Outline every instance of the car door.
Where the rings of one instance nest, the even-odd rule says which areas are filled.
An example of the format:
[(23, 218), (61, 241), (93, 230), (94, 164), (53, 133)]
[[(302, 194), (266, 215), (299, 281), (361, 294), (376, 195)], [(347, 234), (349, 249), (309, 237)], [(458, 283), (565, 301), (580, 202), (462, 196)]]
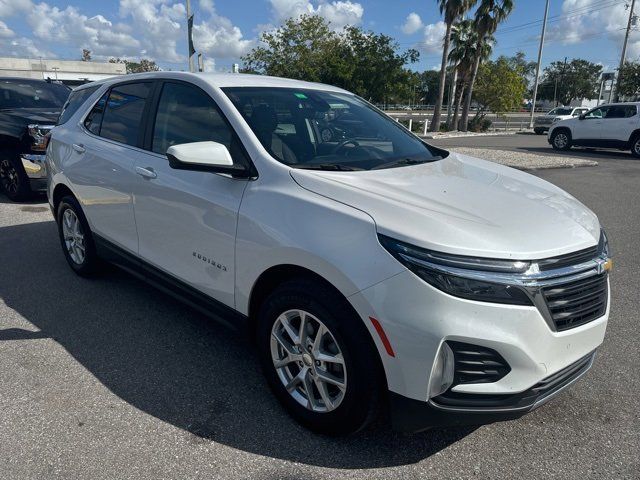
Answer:
[(606, 142), (612, 146), (616, 146), (619, 142), (627, 142), (637, 127), (639, 122), (637, 107), (633, 104), (624, 104), (620, 105), (614, 105), (610, 106), (602, 121), (602, 140)]
[(603, 119), (606, 115), (609, 108), (608, 106), (603, 106), (592, 109), (586, 113), (582, 120), (578, 120), (575, 126), (572, 130), (572, 136), (573, 140), (577, 140), (587, 144), (597, 145), (601, 138), (601, 131)]
[(234, 306), (234, 289), (235, 239), (238, 211), (247, 180), (234, 179), (228, 175), (172, 169), (165, 154), (169, 146), (202, 141), (215, 141), (226, 145), (235, 162), (249, 162), (238, 138), (212, 98), (200, 88), (192, 84), (176, 81), (166, 81), (159, 85), (147, 135), (147, 152), (136, 156), (135, 169), (138, 173), (134, 196), (135, 215), (139, 239), (139, 255), (142, 260), (228, 306)]
[(70, 151), (73, 157), (65, 167), (65, 173), (73, 184), (93, 231), (98, 235), (131, 253), (137, 253), (138, 241), (133, 208), (133, 185), (137, 178), (134, 173), (133, 166), (134, 154), (139, 150), (144, 137), (142, 125), (143, 113), (150, 98), (152, 82), (131, 82), (114, 86), (101, 97), (81, 123), (82, 133), (70, 139)]

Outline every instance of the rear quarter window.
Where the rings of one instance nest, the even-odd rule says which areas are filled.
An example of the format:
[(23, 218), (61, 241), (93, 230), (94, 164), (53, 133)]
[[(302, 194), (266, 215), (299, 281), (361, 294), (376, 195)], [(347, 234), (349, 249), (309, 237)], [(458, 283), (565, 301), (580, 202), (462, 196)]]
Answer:
[(58, 125), (61, 125), (67, 122), (93, 93), (101, 86), (99, 85), (89, 87), (78, 90), (72, 91), (69, 97), (64, 105), (58, 121)]

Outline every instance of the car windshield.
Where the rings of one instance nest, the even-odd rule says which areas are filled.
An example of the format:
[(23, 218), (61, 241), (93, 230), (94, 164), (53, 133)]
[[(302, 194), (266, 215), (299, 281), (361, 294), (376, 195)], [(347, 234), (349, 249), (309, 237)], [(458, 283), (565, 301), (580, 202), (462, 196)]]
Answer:
[(569, 108), (555, 108), (548, 113), (548, 115), (571, 115), (573, 109)]
[(262, 87), (231, 87), (222, 89), (236, 107), (267, 151), (280, 162), (295, 168), (334, 170), (367, 170), (416, 164), (440, 159), (445, 153), (427, 145), (411, 134), (403, 127), (355, 95), (344, 93), (305, 89)]
[(64, 85), (44, 82), (40, 82), (21, 80), (0, 80), (0, 110), (6, 109), (27, 108), (52, 108), (57, 110), (61, 109), (70, 93), (70, 89)]

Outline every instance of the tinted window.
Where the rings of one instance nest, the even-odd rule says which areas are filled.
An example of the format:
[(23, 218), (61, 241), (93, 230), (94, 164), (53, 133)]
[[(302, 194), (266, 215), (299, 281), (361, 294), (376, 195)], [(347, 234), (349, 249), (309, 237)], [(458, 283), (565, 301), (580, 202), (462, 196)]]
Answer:
[(57, 110), (62, 107), (70, 93), (70, 89), (64, 85), (44, 82), (45, 81), (11, 80), (2, 80), (0, 83), (0, 110), (4, 109), (25, 108), (52, 108)]
[(92, 94), (98, 89), (100, 85), (89, 87), (76, 91), (72, 91), (67, 101), (63, 107), (58, 123), (60, 125), (66, 123), (69, 119)]
[(636, 106), (632, 105), (617, 105), (615, 106), (611, 106), (608, 111), (605, 118), (609, 119), (614, 118), (628, 118), (633, 117), (636, 113)]
[(571, 115), (572, 109), (570, 108), (557, 108), (550, 111), (548, 115)]
[(155, 122), (152, 144), (152, 150), (157, 153), (165, 154), (168, 148), (173, 145), (203, 141), (213, 141), (224, 144), (233, 155), (238, 146), (234, 144), (235, 136), (229, 125), (225, 121), (212, 98), (199, 88), (183, 84), (173, 83), (166, 83), (163, 87), (158, 106)]
[(605, 117), (609, 108), (610, 107), (599, 107), (588, 112), (585, 117), (588, 118), (601, 118)]
[(106, 92), (95, 105), (91, 111), (85, 119), (84, 124), (85, 128), (95, 135), (100, 135), (100, 128), (104, 112), (104, 109), (108, 95), (108, 92)]
[(100, 136), (128, 145), (137, 146), (145, 104), (151, 88), (151, 83), (136, 83), (123, 85), (113, 87), (110, 92), (100, 130)]

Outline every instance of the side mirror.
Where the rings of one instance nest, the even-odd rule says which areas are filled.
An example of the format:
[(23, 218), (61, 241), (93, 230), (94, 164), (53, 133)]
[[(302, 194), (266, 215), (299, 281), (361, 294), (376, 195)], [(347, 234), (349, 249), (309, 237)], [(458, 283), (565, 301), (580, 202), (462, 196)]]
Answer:
[(224, 144), (211, 141), (204, 141), (175, 145), (168, 148), (167, 155), (171, 168), (182, 170), (201, 171), (206, 171), (216, 173), (229, 174), (234, 177), (243, 178), (248, 178), (252, 175), (246, 167), (234, 163), (228, 150)]
[(580, 114), (578, 118), (580, 119), (578, 120), (584, 120), (586, 118), (586, 114), (585, 113), (581, 113), (583, 114)]

